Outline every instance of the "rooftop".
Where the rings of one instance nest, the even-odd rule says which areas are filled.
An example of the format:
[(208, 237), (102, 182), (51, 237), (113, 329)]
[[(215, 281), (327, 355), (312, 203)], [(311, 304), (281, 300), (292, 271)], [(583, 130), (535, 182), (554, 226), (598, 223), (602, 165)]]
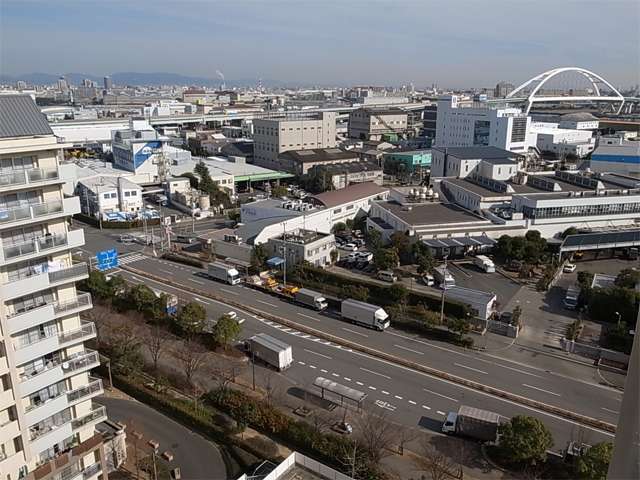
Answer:
[(243, 141), (235, 142), (224, 145), (221, 149), (221, 154), (228, 156), (249, 156), (253, 155), (254, 151), (254, 146), (253, 142)]
[(442, 224), (455, 224), (469, 222), (491, 223), (488, 220), (456, 205), (448, 203), (430, 202), (420, 204), (402, 205), (393, 201), (378, 202), (378, 204), (400, 219), (413, 226), (429, 224), (437, 225)]
[(521, 158), (521, 155), (492, 146), (470, 146), (468, 147), (432, 147), (432, 150), (436, 150), (442, 152), (460, 159), (481, 159), (490, 162), (493, 160), (500, 160)]
[(389, 190), (372, 182), (363, 182), (338, 190), (326, 192), (310, 197), (316, 203), (328, 208), (347, 203), (367, 198), (372, 196), (381, 195)]
[(235, 181), (258, 180), (262, 178), (266, 179), (287, 178), (292, 176), (291, 174), (280, 172), (255, 165), (241, 162), (235, 162), (225, 158), (216, 156), (206, 158), (194, 157), (189, 161), (185, 161), (171, 167), (172, 174), (177, 175), (187, 172), (192, 172), (196, 164), (202, 160), (209, 169), (212, 176), (219, 176), (225, 174), (234, 176)]
[(305, 245), (309, 244), (321, 239), (325, 238), (330, 235), (310, 230), (299, 229), (292, 232), (288, 232), (284, 233), (278, 237), (278, 240), (285, 241), (289, 243)]
[(342, 160), (351, 159), (358, 159), (359, 157), (357, 152), (338, 149), (340, 148), (326, 148), (322, 149), (294, 150), (284, 152), (279, 155), (282, 158), (290, 159), (294, 161), (302, 163), (317, 162)]
[(44, 114), (43, 115), (31, 97), (27, 95), (0, 95), (0, 138), (23, 137), (53, 135), (53, 132)]
[(79, 183), (81, 183), (90, 189), (95, 191), (96, 189), (101, 187), (106, 188), (117, 188), (120, 186), (127, 189), (142, 189), (139, 185), (122, 176), (117, 176), (99, 176), (81, 179), (79, 179)]
[(382, 168), (376, 162), (362, 161), (354, 161), (352, 162), (348, 162), (333, 164), (325, 164), (314, 166), (313, 169), (318, 168), (330, 174), (336, 174), (353, 173), (365, 171), (382, 171)]

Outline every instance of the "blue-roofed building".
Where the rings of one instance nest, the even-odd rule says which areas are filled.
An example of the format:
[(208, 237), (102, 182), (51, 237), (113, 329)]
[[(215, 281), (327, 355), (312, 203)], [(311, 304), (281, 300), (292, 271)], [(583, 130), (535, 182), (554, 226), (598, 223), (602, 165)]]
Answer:
[(421, 149), (419, 150), (397, 151), (392, 151), (384, 154), (383, 156), (384, 162), (398, 162), (404, 164), (406, 172), (414, 172), (418, 169), (423, 168), (430, 168), (431, 164), (431, 149)]
[(607, 172), (640, 177), (640, 141), (636, 140), (627, 140), (619, 136), (606, 136), (599, 139), (599, 144), (592, 154), (590, 164), (591, 171), (600, 172)]

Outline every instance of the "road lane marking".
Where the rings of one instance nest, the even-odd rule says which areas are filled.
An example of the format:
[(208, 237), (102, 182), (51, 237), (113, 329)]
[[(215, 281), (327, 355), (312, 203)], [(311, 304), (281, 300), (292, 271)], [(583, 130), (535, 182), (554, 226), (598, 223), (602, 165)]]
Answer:
[(459, 367), (464, 368), (483, 374), (488, 375), (488, 373), (484, 371), (458, 363), (454, 363), (454, 366), (458, 366)]
[(397, 399), (401, 400), (404, 398), (401, 396), (397, 395), (393, 396)]
[(361, 386), (364, 386), (364, 383), (360, 382), (361, 381), (356, 381), (355, 383)]
[(342, 330), (347, 331), (354, 334), (367, 338), (368, 338), (368, 335), (352, 330), (344, 327), (342, 327)]
[(397, 345), (393, 345), (394, 347), (411, 352), (416, 354), (423, 355), (424, 355), (424, 352), (422, 352), (410, 349), (410, 348), (405, 347), (395, 344)]
[(317, 369), (317, 367), (313, 365), (309, 365), (309, 368), (313, 369)]
[(220, 290), (230, 294), (233, 295), (238, 296), (239, 294), (240, 293), (229, 290), (225, 288), (220, 288)]
[(329, 372), (325, 369), (324, 369), (319, 370), (323, 373), (327, 373)]
[(331, 357), (327, 355), (316, 352), (305, 348), (303, 350), (309, 353), (322, 357), (327, 359), (332, 360), (332, 357)]
[(602, 410), (618, 415), (619, 413), (618, 411), (612, 410), (605, 407), (602, 407), (601, 406)]
[(412, 400), (408, 400), (408, 404), (409, 403), (413, 405), (414, 405), (418, 404), (416, 402)]
[(209, 306), (210, 302), (204, 300), (196, 296), (194, 296), (193, 299), (202, 303), (207, 304), (208, 304)]
[(340, 375), (336, 373), (332, 372), (332, 376), (339, 377), (340, 377)]
[(360, 370), (376, 375), (383, 377), (390, 380), (391, 378), (391, 377), (362, 367), (360, 367)]
[(348, 381), (352, 381), (352, 379), (348, 377), (344, 377), (343, 376), (344, 380)]
[(368, 388), (375, 391), (376, 389), (376, 387), (370, 386), (368, 386)]
[(423, 391), (430, 393), (434, 395), (439, 396), (443, 398), (447, 399), (451, 401), (458, 402), (458, 400), (454, 398), (446, 396), (442, 394), (423, 388)]
[(315, 321), (320, 322), (321, 320), (319, 319), (306, 314), (298, 312), (298, 315)]
[(444, 416), (445, 414), (446, 416), (445, 412), (439, 411), (438, 409), (437, 413)]
[(298, 364), (303, 365), (303, 366), (307, 364), (306, 363), (301, 361), (298, 361)]
[(560, 394), (546, 390), (545, 390), (541, 388), (526, 384), (523, 383), (522, 385), (528, 388), (534, 389), (542, 392), (556, 396), (561, 396), (561, 394)]
[(277, 308), (277, 305), (267, 302), (260, 300), (256, 300), (257, 302), (267, 305), (271, 307)]
[(170, 276), (173, 276), (174, 274), (174, 272), (172, 272), (162, 269), (160, 269), (158, 270)]
[(189, 280), (194, 283), (202, 285), (204, 285), (204, 282), (201, 281), (196, 279), (190, 278)]
[(422, 409), (423, 408), (427, 410), (431, 410), (431, 407), (430, 407), (426, 405), (422, 405)]
[(494, 364), (494, 365), (520, 373), (538, 378), (543, 378), (542, 376), (516, 368), (498, 364)]
[(389, 395), (389, 392), (382, 390), (381, 393), (386, 394), (384, 395)]

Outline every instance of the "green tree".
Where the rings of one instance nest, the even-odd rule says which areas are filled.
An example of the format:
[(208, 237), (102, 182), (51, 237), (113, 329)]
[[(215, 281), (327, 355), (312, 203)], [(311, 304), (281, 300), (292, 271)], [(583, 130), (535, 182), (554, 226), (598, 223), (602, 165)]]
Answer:
[(199, 187), (199, 178), (191, 172), (186, 172), (178, 176), (189, 179), (190, 187), (194, 189), (198, 189)]
[(417, 270), (419, 274), (423, 275), (427, 274), (431, 272), (435, 266), (435, 261), (433, 257), (430, 252), (427, 254), (420, 254), (417, 258)]
[(348, 229), (347, 228), (346, 224), (342, 222), (338, 222), (332, 226), (330, 231), (334, 234), (344, 232)]
[(265, 248), (262, 244), (255, 244), (251, 253), (251, 260), (250, 262), (253, 269), (258, 271), (264, 267), (266, 263), (267, 258), (267, 254)]
[(552, 447), (553, 443), (553, 439), (551, 434), (547, 427), (538, 419), (530, 416), (519, 415), (510, 419), (510, 421), (500, 427), (500, 442), (499, 447), (504, 457), (516, 464), (525, 465), (542, 462), (546, 459), (546, 451)]
[(341, 292), (341, 296), (344, 298), (349, 298), (360, 301), (367, 301), (370, 293), (368, 288), (362, 285), (354, 285), (353, 284), (342, 287)]
[(383, 243), (381, 234), (377, 229), (372, 228), (366, 231), (365, 236), (366, 243), (370, 250), (374, 252), (382, 247)]
[(398, 267), (399, 261), (399, 256), (396, 247), (392, 247), (390, 248), (380, 248), (374, 252), (374, 263), (378, 270), (386, 270)]
[(109, 280), (102, 271), (96, 270), (91, 270), (89, 273), (89, 277), (80, 283), (80, 289), (91, 293), (93, 298), (98, 301), (107, 303), (111, 301), (126, 288), (126, 284), (120, 275), (113, 275)]
[(152, 312), (157, 305), (158, 298), (152, 289), (142, 284), (138, 284), (129, 289), (126, 296), (126, 301), (129, 309), (132, 309), (144, 314)]
[(580, 456), (577, 461), (576, 468), (576, 472), (580, 479), (589, 480), (606, 480), (609, 465), (612, 457), (613, 449), (613, 444), (610, 442), (602, 442), (594, 445), (586, 451), (584, 455)]
[(330, 251), (330, 258), (332, 263), (334, 263), (338, 260), (339, 256), (339, 253), (337, 249), (334, 249)]
[(278, 185), (271, 188), (271, 196), (274, 197), (283, 197), (287, 196), (288, 192), (286, 187), (281, 185)]
[(635, 269), (627, 268), (620, 271), (615, 280), (615, 285), (624, 288), (635, 289), (636, 285), (640, 282), (640, 271)]
[(400, 262), (403, 264), (408, 264), (412, 262), (413, 251), (411, 243), (408, 235), (402, 232), (395, 232), (391, 237), (391, 243), (393, 247), (397, 250)]
[(210, 195), (214, 194), (218, 192), (218, 186), (214, 182), (211, 177), (208, 168), (204, 162), (200, 161), (194, 168), (194, 172), (199, 176), (199, 184), (198, 189)]
[(638, 303), (640, 295), (633, 290), (617, 286), (607, 288), (593, 288), (589, 297), (589, 301), (588, 308), (590, 316), (593, 320), (608, 323), (613, 323), (618, 321), (618, 317), (614, 312), (620, 313), (620, 320), (633, 327), (636, 323)]
[(238, 321), (227, 315), (223, 315), (218, 320), (213, 329), (212, 335), (215, 342), (226, 350), (230, 345), (233, 342), (238, 339), (241, 333), (241, 326)]
[(206, 309), (201, 304), (194, 302), (189, 302), (180, 308), (175, 318), (175, 322), (180, 332), (185, 335), (189, 336), (202, 333), (206, 319)]
[(397, 304), (402, 304), (406, 302), (409, 294), (407, 288), (400, 284), (396, 283), (387, 288), (388, 299)]
[(562, 234), (559, 236), (563, 239), (570, 235), (574, 235), (580, 232), (578, 230), (576, 227), (570, 227), (563, 231)]
[(462, 337), (470, 332), (470, 323), (466, 319), (460, 318), (454, 318), (447, 321), (447, 328), (452, 332), (456, 333), (461, 340)]

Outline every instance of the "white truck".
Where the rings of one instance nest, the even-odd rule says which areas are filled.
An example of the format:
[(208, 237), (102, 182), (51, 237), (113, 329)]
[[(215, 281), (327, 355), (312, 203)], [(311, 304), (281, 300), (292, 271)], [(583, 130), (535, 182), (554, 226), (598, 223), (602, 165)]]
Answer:
[(341, 302), (341, 317), (353, 323), (382, 331), (390, 326), (389, 316), (384, 309), (378, 306), (351, 299), (346, 299)]
[(293, 293), (293, 300), (297, 303), (314, 309), (318, 311), (321, 311), (327, 308), (328, 304), (325, 297), (320, 293), (308, 289), (302, 288)]
[(292, 365), (293, 361), (292, 350), (291, 346), (266, 334), (261, 333), (248, 338), (245, 342), (245, 350), (250, 353), (253, 359), (258, 359), (274, 367), (279, 371), (283, 371)]
[(496, 441), (498, 434), (498, 429), (501, 424), (507, 421), (507, 417), (503, 417), (496, 413), (467, 406), (460, 406), (457, 412), (449, 412), (442, 426), (442, 432), (446, 434), (454, 434), (486, 442), (491, 442)]
[(580, 292), (581, 290), (579, 286), (573, 285), (568, 288), (563, 301), (564, 307), (567, 309), (574, 310), (577, 308), (579, 299)]
[(208, 264), (208, 276), (213, 279), (225, 282), (231, 285), (235, 285), (241, 283), (241, 278), (239, 273), (234, 267), (229, 265), (222, 262), (216, 262)]
[(491, 259), (484, 255), (477, 255), (474, 259), (473, 263), (477, 267), (486, 273), (495, 273), (495, 264)]
[(436, 281), (441, 288), (446, 289), (450, 287), (455, 286), (455, 280), (448, 270), (444, 265), (442, 265), (437, 267), (433, 269), (433, 274)]

